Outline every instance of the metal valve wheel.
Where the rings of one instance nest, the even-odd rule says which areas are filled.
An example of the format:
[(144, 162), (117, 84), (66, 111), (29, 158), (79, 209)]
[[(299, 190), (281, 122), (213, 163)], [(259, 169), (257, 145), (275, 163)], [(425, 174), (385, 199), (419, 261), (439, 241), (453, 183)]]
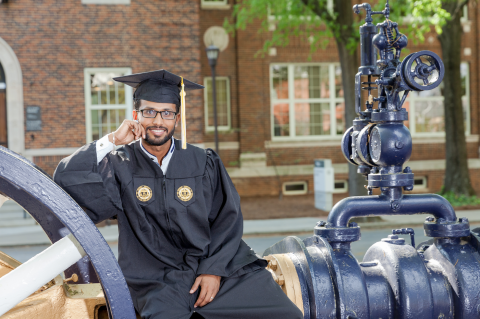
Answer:
[[(85, 268), (85, 260), (81, 259), (86, 252), (102, 285), (106, 301), (112, 318), (135, 319), (135, 314), (131, 297), (124, 277), (112, 251), (92, 221), (71, 197), (47, 176), (26, 159), (4, 147), (0, 147), (0, 194), (14, 200), (27, 210), (41, 226), (53, 244), (43, 252), (0, 278), (0, 316), (56, 276), (58, 272), (47, 279), (45, 274), (53, 271), (45, 267), (36, 268), (35, 261), (41, 259), (39, 265), (43, 265), (45, 261), (55, 260), (51, 265), (62, 264), (66, 268), (78, 261), (75, 269), (82, 277), (82, 267)], [(15, 276), (19, 274), (33, 278), (31, 282), (24, 277), (13, 285), (9, 284)]]
[(442, 82), (445, 72), (443, 63), (437, 54), (430, 51), (419, 51), (419, 52), (408, 55), (403, 61), (401, 65), (401, 76), (404, 82), (414, 91), (420, 91), (431, 90), (437, 87)]

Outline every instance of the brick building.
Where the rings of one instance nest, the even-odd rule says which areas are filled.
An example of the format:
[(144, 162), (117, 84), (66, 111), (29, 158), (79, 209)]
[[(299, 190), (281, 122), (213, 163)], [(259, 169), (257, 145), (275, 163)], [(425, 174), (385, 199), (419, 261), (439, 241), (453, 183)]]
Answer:
[[(217, 89), (220, 154), (241, 196), (259, 196), (307, 193), (313, 193), (313, 159), (318, 158), (331, 158), (335, 170), (336, 200), (348, 195), (348, 168), (339, 146), (345, 128), (339, 60), (334, 41), (308, 59), (309, 45), (294, 39), (288, 47), (273, 48), (263, 57), (254, 55), (262, 46), (267, 35), (257, 33), (259, 24), (255, 24), (231, 38), (222, 28), (224, 19), (232, 14), (233, 0), (88, 0), (58, 1), (11, 0), (0, 7), (0, 143), (32, 160), (51, 174), (59, 160), (87, 142), (94, 140), (115, 129), (125, 117), (129, 118), (132, 110), (131, 89), (112, 82), (112, 76), (164, 68), (207, 86), (204, 92), (190, 92), (187, 97), (188, 141), (204, 147), (213, 147), (214, 143), (210, 70), (204, 46), (213, 42), (222, 48), (217, 67)], [(442, 184), (445, 165), (445, 145), (442, 97), (440, 89), (410, 96), (405, 105), (410, 113), (409, 126), (413, 136), (414, 150), (409, 165), (415, 173), (417, 186), (413, 192), (438, 192)], [(478, 16), (480, 7), (472, 4), (464, 13), (464, 35), (462, 53), (462, 73), (465, 92), (463, 99), (465, 110), (469, 165), (474, 188), (480, 193), (479, 125), (479, 33)], [(434, 35), (426, 36), (426, 42), (417, 46), (409, 45), (410, 53), (425, 49), (440, 53), (439, 43)]]

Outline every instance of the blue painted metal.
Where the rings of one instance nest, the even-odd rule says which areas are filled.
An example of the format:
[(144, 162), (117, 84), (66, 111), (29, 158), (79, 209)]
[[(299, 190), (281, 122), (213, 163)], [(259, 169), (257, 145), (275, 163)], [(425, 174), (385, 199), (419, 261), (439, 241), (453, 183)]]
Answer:
[(57, 241), (70, 233), (77, 239), (89, 257), (77, 263), (76, 268), (71, 268), (70, 271), (79, 271), (82, 276), (92, 276), (88, 270), (88, 259), (92, 262), (94, 269), (100, 280), (113, 318), (135, 319), (135, 314), (129, 290), (120, 268), (110, 248), (98, 230), (90, 219), (74, 200), (48, 177), (35, 167), (35, 165), (19, 155), (3, 147), (0, 147), (0, 193), (14, 200), (27, 210), (38, 223), (42, 226), (52, 243)]
[(396, 229), (392, 230), (392, 234), (396, 235), (401, 234), (409, 234), (411, 239), (411, 246), (415, 248), (415, 233), (413, 229), (411, 228), (403, 228), (401, 229)]
[[(412, 154), (412, 140), (408, 128), (403, 125), (403, 121), (408, 120), (408, 113), (402, 106), (409, 91), (431, 90), (439, 85), (444, 75), (443, 63), (437, 55), (428, 51), (422, 51), (408, 55), (403, 61), (399, 60), (401, 50), (407, 45), (408, 39), (399, 32), (397, 24), (388, 19), (390, 11), (388, 1), (384, 11), (374, 13), (369, 4), (356, 5), (353, 10), (358, 13), (361, 9), (366, 11), (365, 24), (360, 28), (361, 48), (361, 66), (356, 76), (356, 111), (358, 116), (342, 138), (341, 149), (349, 163), (358, 166), (358, 173), (367, 177), (369, 196), (352, 197), (342, 200), (333, 207), (326, 221), (320, 221), (314, 228), (314, 235), (301, 242), (287, 238), (266, 250), (265, 255), (279, 253), (292, 253), (300, 264), (295, 268), (301, 279), (302, 289), (308, 291), (311, 318), (480, 318), (480, 227), (471, 231), (467, 218), (458, 218), (449, 202), (439, 195), (432, 194), (404, 195), (403, 190), (412, 190), (414, 185), (414, 174), (409, 167), (403, 167)], [(360, 227), (349, 219), (356, 217), (388, 215), (409, 215), (413, 214), (431, 214), (424, 223), (425, 234), (434, 238), (415, 247), (414, 232), (409, 228), (392, 230), (392, 234), (378, 242), (368, 249), (362, 262), (358, 263), (350, 250), (350, 243), (361, 239)], [(378, 97), (370, 96), (363, 109), (360, 102), (362, 90), (370, 92), (378, 89)], [(372, 15), (380, 14), (388, 18), (383, 22), (373, 26)], [(399, 234), (410, 235), (411, 245), (406, 244)], [(373, 188), (380, 188), (382, 195), (372, 196)], [(375, 47), (379, 54), (379, 60), (373, 61)], [(362, 76), (369, 78), (366, 82), (362, 82)]]

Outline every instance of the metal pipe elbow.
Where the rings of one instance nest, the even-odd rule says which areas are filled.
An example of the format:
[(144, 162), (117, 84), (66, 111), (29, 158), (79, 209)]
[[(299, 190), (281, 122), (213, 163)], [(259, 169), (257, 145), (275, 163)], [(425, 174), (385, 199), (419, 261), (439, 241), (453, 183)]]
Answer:
[(454, 210), (450, 203), (443, 197), (435, 194), (415, 194), (413, 195), (404, 195), (396, 201), (398, 205), (393, 210), (391, 198), (385, 195), (349, 197), (342, 200), (335, 205), (330, 212), (327, 220), (330, 225), (334, 227), (347, 227), (349, 220), (354, 217), (380, 216), (383, 215), (403, 215), (426, 214), (431, 214), (437, 218), (441, 218), (448, 222), (456, 222), (456, 215)]

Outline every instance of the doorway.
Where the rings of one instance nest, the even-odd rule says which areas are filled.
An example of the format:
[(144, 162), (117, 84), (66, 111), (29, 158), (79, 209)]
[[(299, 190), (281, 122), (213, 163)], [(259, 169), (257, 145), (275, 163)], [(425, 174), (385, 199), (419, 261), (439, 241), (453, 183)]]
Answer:
[(0, 65), (0, 145), (6, 147), (8, 147), (7, 131), (7, 118), (6, 97), (6, 82), (5, 73), (1, 64)]

